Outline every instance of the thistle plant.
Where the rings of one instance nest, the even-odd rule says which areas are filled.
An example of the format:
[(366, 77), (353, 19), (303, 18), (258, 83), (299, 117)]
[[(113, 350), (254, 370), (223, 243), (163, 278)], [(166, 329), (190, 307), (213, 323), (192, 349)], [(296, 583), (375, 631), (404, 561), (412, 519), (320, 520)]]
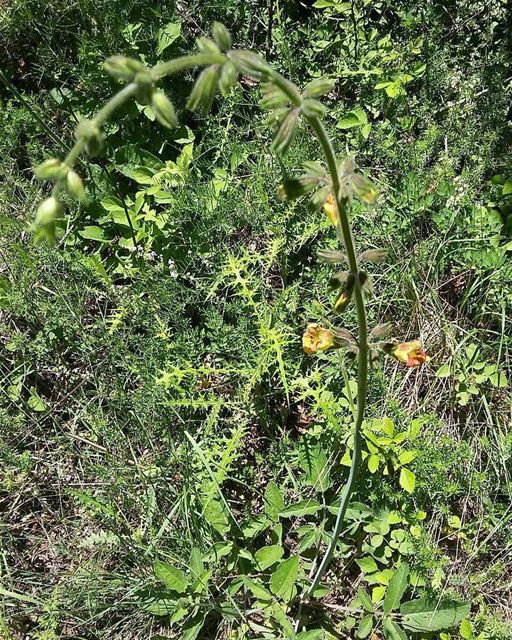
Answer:
[(334, 228), (340, 243), (339, 251), (319, 250), (319, 259), (340, 269), (329, 279), (328, 288), (337, 292), (332, 314), (337, 317), (354, 304), (357, 318), (357, 335), (333, 322), (327, 328), (314, 322), (308, 325), (303, 336), (303, 350), (310, 355), (330, 350), (345, 349), (357, 358), (357, 394), (353, 427), (353, 452), (350, 470), (329, 544), (320, 556), (309, 586), (300, 597), (304, 602), (317, 588), (332, 559), (356, 481), (361, 461), (361, 429), (365, 415), (369, 366), (378, 359), (379, 351), (387, 354), (409, 367), (421, 365), (427, 358), (419, 341), (397, 343), (387, 340), (392, 326), (382, 323), (369, 331), (365, 303), (371, 288), (369, 275), (363, 268), (365, 262), (382, 262), (386, 257), (386, 249), (371, 249), (358, 254), (349, 216), (350, 203), (355, 198), (368, 205), (376, 201), (376, 190), (370, 179), (358, 172), (353, 158), (339, 159), (323, 123), (326, 107), (317, 99), (332, 91), (335, 82), (328, 78), (315, 79), (302, 90), (274, 69), (263, 57), (252, 51), (232, 49), (230, 35), (224, 25), (216, 22), (213, 26), (213, 39), (202, 37), (197, 40), (197, 52), (149, 67), (139, 61), (122, 56), (113, 56), (104, 63), (105, 70), (124, 86), (91, 119), (80, 122), (76, 128), (74, 146), (63, 160), (55, 158), (46, 160), (34, 171), (39, 178), (54, 182), (51, 194), (39, 207), (33, 226), (35, 240), (55, 240), (56, 225), (66, 212), (60, 195), (64, 191), (77, 200), (84, 200), (86, 187), (74, 167), (82, 153), (92, 157), (101, 153), (104, 140), (102, 126), (123, 104), (132, 99), (151, 107), (158, 122), (165, 127), (172, 128), (178, 125), (175, 107), (158, 85), (164, 77), (197, 67), (202, 68), (187, 102), (187, 108), (193, 111), (208, 111), (217, 92), (227, 95), (241, 76), (248, 76), (260, 83), (261, 94), (260, 107), (269, 113), (265, 121), (273, 129), (272, 150), (284, 156), (294, 140), (299, 119), (304, 119), (316, 138), (323, 159), (304, 163), (304, 173), (298, 177), (285, 179), (279, 189), (278, 198), (288, 201), (308, 196), (310, 204), (317, 211), (323, 210)]

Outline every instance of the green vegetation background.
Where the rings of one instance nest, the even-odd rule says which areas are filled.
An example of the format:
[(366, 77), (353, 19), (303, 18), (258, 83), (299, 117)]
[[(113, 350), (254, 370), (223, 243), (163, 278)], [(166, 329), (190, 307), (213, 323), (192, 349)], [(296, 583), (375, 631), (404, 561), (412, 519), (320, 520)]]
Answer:
[[(325, 286), (330, 270), (316, 260), (316, 249), (336, 246), (329, 224), (302, 204), (281, 204), (274, 195), (282, 175), (318, 155), (310, 135), (303, 129), (284, 164), (270, 153), (256, 90), (246, 79), (228, 100), (217, 100), (211, 115), (197, 118), (183, 109), (193, 74), (165, 83), (180, 111), (181, 130), (170, 133), (151, 121), (152, 113), (132, 104), (107, 126), (107, 155), (81, 171), (89, 180), (89, 201), (79, 209), (73, 206), (57, 247), (34, 246), (26, 229), (44, 192), (30, 168), (70, 146), (75, 121), (90, 114), (116, 90), (100, 63), (115, 52), (153, 62), (186, 52), (217, 18), (229, 26), (236, 44), (261, 50), (283, 72), (302, 84), (321, 74), (340, 78), (329, 97), (329, 126), (340, 154), (351, 153), (379, 186), (379, 202), (373, 209), (353, 208), (359, 249), (388, 246), (391, 258), (375, 277), (369, 312), (372, 323), (393, 320), (398, 337), (422, 339), (432, 360), (418, 371), (405, 371), (387, 360), (372, 374), (364, 472), (356, 497), (369, 511), (343, 544), (328, 579), (336, 605), (348, 605), (362, 584), (377, 598), (399, 558), (406, 559), (413, 571), (410, 593), (454, 594), (471, 603), (471, 631), (456, 628), (449, 637), (512, 638), (511, 396), (509, 383), (512, 295), (511, 33), (509, 4), (468, 0), (316, 2), (219, 0), (180, 2), (21, 0), (0, 6), (0, 450), (0, 638), (10, 639), (181, 637), (180, 622), (156, 615), (146, 599), (155, 586), (154, 563), (157, 557), (185, 570), (192, 546), (203, 554), (232, 533), (217, 487), (247, 532), (242, 537), (249, 556), (263, 542), (254, 528), (269, 482), (278, 485), (287, 506), (309, 499), (332, 505), (347, 473), (351, 397), (335, 354), (309, 360), (301, 351), (300, 337), (306, 322), (323, 320), (330, 303)], [(318, 512), (285, 519), (281, 542), (286, 554), (302, 552), (306, 564), (318, 531), (333, 524), (327, 509), (318, 528)], [(238, 617), (214, 610), (203, 630), (204, 637), (242, 638)], [(226, 567), (219, 564), (211, 578), (212, 594), (225, 597)], [(338, 632), (352, 638), (349, 620), (337, 620)], [(349, 362), (346, 373), (353, 391), (353, 372)]]

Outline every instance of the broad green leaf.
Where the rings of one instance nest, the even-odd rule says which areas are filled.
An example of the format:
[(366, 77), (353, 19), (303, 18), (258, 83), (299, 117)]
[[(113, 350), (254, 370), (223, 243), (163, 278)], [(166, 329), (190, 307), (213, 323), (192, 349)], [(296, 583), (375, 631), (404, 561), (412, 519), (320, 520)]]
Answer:
[(183, 593), (187, 590), (188, 584), (188, 578), (181, 570), (168, 563), (158, 560), (154, 563), (154, 572), (157, 578), (163, 582), (166, 587), (179, 593)]
[(376, 472), (379, 466), (379, 459), (378, 455), (374, 454), (368, 457), (368, 469), (372, 474)]
[(193, 577), (199, 577), (204, 570), (204, 565), (201, 552), (196, 546), (191, 552), (189, 562), (189, 566)]
[(363, 573), (372, 573), (377, 571), (378, 569), (376, 562), (372, 557), (369, 556), (357, 559), (356, 562), (360, 568)]
[(409, 493), (411, 493), (414, 491), (416, 478), (415, 474), (407, 468), (402, 467), (400, 473), (399, 481), (400, 485), (403, 489)]
[(159, 31), (157, 37), (157, 52), (160, 56), (170, 45), (180, 37), (181, 31), (181, 23), (175, 22), (170, 22), (161, 29)]
[(372, 589), (372, 600), (375, 604), (376, 603), (380, 602), (383, 598), (385, 594), (386, 587), (384, 586), (377, 586)]
[(440, 378), (445, 378), (450, 376), (451, 374), (451, 369), (449, 364), (445, 363), (439, 367), (436, 372), (436, 376)]
[(146, 611), (156, 616), (169, 616), (175, 613), (179, 607), (177, 598), (165, 595), (147, 598), (140, 602), (140, 606)]
[(272, 574), (270, 581), (270, 588), (273, 594), (286, 601), (290, 599), (292, 592), (298, 573), (299, 560), (297, 556), (292, 556), (280, 564)]
[(365, 615), (361, 620), (356, 631), (356, 637), (364, 639), (370, 634), (374, 625), (373, 615)]
[(46, 404), (36, 391), (34, 387), (30, 391), (30, 396), (28, 400), (28, 405), (33, 411), (40, 412), (44, 412), (47, 408)]
[(272, 594), (265, 588), (261, 585), (255, 581), (246, 576), (243, 576), (243, 583), (255, 597), (259, 599), (259, 600), (268, 601), (272, 600)]
[(469, 620), (465, 618), (461, 621), (460, 625), (459, 632), (461, 636), (464, 640), (472, 640), (473, 636), (473, 633), (472, 626)]
[(402, 622), (403, 626), (415, 632), (425, 631), (430, 632), (444, 629), (448, 629), (456, 625), (469, 615), (470, 608), (470, 604), (461, 604), (449, 599), (440, 600), (424, 597), (403, 604), (400, 610), (402, 614)]
[(196, 640), (204, 624), (205, 618), (205, 613), (200, 613), (185, 624), (181, 636), (181, 640)]
[(90, 225), (77, 232), (81, 237), (88, 240), (92, 240), (105, 243), (109, 243), (110, 239), (106, 237), (105, 232), (102, 228), (94, 225)]
[(263, 547), (254, 552), (254, 556), (258, 564), (259, 569), (263, 571), (274, 564), (281, 559), (284, 553), (282, 546), (278, 545), (273, 545), (269, 546)]
[(275, 520), (284, 508), (284, 500), (281, 492), (279, 488), (272, 480), (266, 487), (264, 495), (264, 509), (265, 513)]
[(399, 625), (391, 619), (386, 617), (383, 621), (383, 630), (386, 640), (407, 640), (406, 635)]
[(311, 445), (306, 442), (302, 448), (300, 454), (300, 459), (301, 467), (305, 473), (305, 481), (319, 491), (324, 492), (330, 487), (329, 468), (327, 456), (324, 450), (319, 444)]
[(409, 572), (409, 568), (407, 564), (403, 563), (395, 572), (389, 582), (383, 604), (383, 610), (385, 614), (388, 614), (399, 607), (402, 598), (407, 586), (407, 580)]
[(338, 121), (336, 127), (344, 130), (355, 127), (367, 125), (368, 119), (366, 113), (360, 108), (357, 108), (347, 113), (343, 118)]
[(321, 508), (320, 504), (317, 500), (311, 499), (313, 500), (304, 500), (294, 504), (288, 506), (281, 510), (280, 515), (282, 517), (299, 516), (312, 515), (316, 514)]
[(503, 388), (507, 387), (508, 383), (507, 379), (504, 373), (500, 372), (492, 373), (489, 377), (489, 382), (494, 386), (498, 388)]
[(506, 181), (502, 189), (502, 195), (507, 195), (512, 193), (512, 180), (508, 180), (510, 181)]
[(292, 624), (285, 612), (279, 603), (275, 602), (272, 606), (272, 616), (284, 631), (284, 636), (287, 640), (290, 639), (295, 638), (295, 632)]
[(203, 507), (203, 516), (212, 527), (222, 535), (226, 534), (230, 528), (229, 524), (229, 520), (224, 506), (216, 496), (214, 497), (205, 498), (205, 503)]
[(359, 587), (357, 593), (357, 599), (361, 604), (364, 610), (370, 613), (374, 613), (374, 607), (372, 601), (370, 597), (365, 590)]
[(233, 548), (233, 542), (227, 541), (229, 542), (218, 542), (214, 544), (210, 547), (208, 551), (203, 557), (204, 560), (210, 562), (216, 562), (222, 558), (230, 554)]
[(403, 451), (403, 452), (399, 454), (398, 461), (399, 459), (400, 464), (405, 465), (406, 465), (413, 461), (417, 456), (417, 452), (412, 450), (408, 450), (410, 451)]

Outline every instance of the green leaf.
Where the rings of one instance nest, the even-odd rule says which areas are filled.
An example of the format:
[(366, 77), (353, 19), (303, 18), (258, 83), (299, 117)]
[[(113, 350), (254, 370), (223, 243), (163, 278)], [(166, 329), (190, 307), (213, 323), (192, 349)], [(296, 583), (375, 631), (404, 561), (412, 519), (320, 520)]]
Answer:
[(272, 594), (265, 588), (261, 585), (255, 581), (246, 576), (243, 576), (243, 582), (245, 585), (254, 596), (260, 600), (267, 601), (272, 600)]
[(192, 573), (193, 577), (197, 578), (203, 573), (204, 569), (204, 565), (201, 552), (198, 548), (192, 548), (189, 561), (189, 566)]
[(254, 556), (258, 564), (259, 569), (263, 571), (274, 564), (281, 559), (284, 553), (283, 548), (279, 545), (272, 545), (270, 546), (262, 547), (255, 552)]
[(379, 459), (378, 455), (374, 454), (373, 454), (368, 457), (368, 469), (372, 474), (376, 472), (379, 466)]
[(404, 632), (392, 619), (388, 618), (384, 618), (383, 623), (383, 630), (386, 640), (407, 640), (406, 634)]
[(321, 508), (320, 503), (316, 500), (313, 499), (309, 500), (304, 500), (286, 507), (280, 512), (280, 516), (283, 517), (298, 516), (313, 515), (317, 513)]
[(507, 195), (512, 193), (512, 180), (508, 180), (510, 181), (506, 181), (502, 189), (502, 195)]
[(472, 640), (473, 636), (473, 633), (472, 626), (469, 620), (465, 618), (465, 619), (462, 620), (460, 625), (459, 632), (461, 636), (464, 640)]
[(319, 444), (312, 446), (305, 441), (300, 453), (300, 458), (301, 468), (304, 470), (306, 483), (312, 486), (320, 492), (324, 492), (329, 488), (331, 484), (329, 476), (329, 468), (327, 456), (325, 452)]
[(292, 556), (280, 564), (274, 572), (272, 573), (270, 581), (270, 588), (273, 594), (285, 600), (290, 600), (292, 593), (294, 584), (298, 574), (298, 569), (299, 563), (298, 556)]
[(42, 412), (46, 411), (47, 407), (45, 403), (42, 399), (37, 392), (33, 386), (30, 391), (30, 396), (28, 400), (28, 406), (34, 411), (38, 412)]
[(265, 489), (264, 498), (264, 512), (274, 520), (278, 518), (279, 514), (284, 508), (284, 500), (281, 492), (277, 485), (274, 482), (270, 482)]
[(163, 561), (157, 560), (154, 565), (154, 572), (157, 578), (163, 582), (166, 587), (179, 593), (183, 593), (187, 590), (188, 584), (188, 579), (184, 573), (179, 569)]
[(181, 23), (170, 22), (161, 29), (159, 31), (157, 37), (157, 52), (160, 56), (170, 45), (180, 37), (181, 31)]
[(445, 378), (450, 376), (451, 375), (451, 371), (449, 363), (445, 363), (439, 367), (436, 372), (436, 376), (440, 378)]
[(280, 626), (284, 632), (284, 637), (287, 639), (291, 638), (295, 638), (295, 634), (293, 626), (282, 607), (279, 603), (275, 602), (272, 606), (272, 615), (275, 620)]
[(399, 483), (402, 488), (409, 493), (413, 492), (415, 487), (416, 477), (414, 473), (406, 468), (402, 467), (400, 472)]
[(346, 114), (343, 118), (339, 120), (336, 127), (344, 130), (355, 127), (367, 125), (368, 119), (366, 113), (360, 108), (356, 108)]
[(470, 605), (458, 603), (450, 599), (438, 600), (427, 597), (423, 597), (403, 604), (400, 610), (403, 616), (402, 621), (403, 626), (415, 632), (425, 631), (430, 632), (444, 629), (448, 629), (456, 625), (469, 615)]
[(205, 618), (206, 617), (204, 613), (200, 613), (195, 617), (190, 620), (184, 625), (183, 630), (181, 637), (182, 640), (196, 640), (204, 624)]
[(106, 237), (105, 232), (102, 228), (94, 225), (90, 225), (77, 232), (83, 238), (88, 240), (92, 240), (100, 242), (108, 243), (111, 241)]
[(365, 615), (361, 620), (358, 626), (356, 633), (356, 638), (366, 638), (371, 632), (374, 625), (373, 615)]
[(361, 604), (364, 610), (370, 613), (374, 613), (374, 607), (371, 599), (364, 589), (359, 586), (357, 593), (357, 599)]
[(506, 377), (504, 373), (500, 372), (492, 373), (489, 377), (489, 382), (494, 386), (498, 388), (503, 388), (507, 387), (508, 383), (507, 377)]
[(313, 629), (311, 630), (303, 631), (296, 635), (296, 640), (319, 640), (325, 636), (325, 631), (322, 629)]
[(356, 560), (356, 562), (360, 568), (363, 573), (372, 573), (377, 571), (378, 569), (377, 565), (375, 561), (372, 557), (368, 556)]
[(417, 456), (417, 452), (413, 450), (408, 450), (410, 451), (403, 451), (398, 457), (399, 463), (403, 465), (406, 465), (413, 461)]
[(407, 587), (407, 580), (409, 572), (409, 567), (405, 562), (395, 571), (391, 579), (387, 588), (383, 604), (383, 610), (385, 614), (388, 614), (399, 607), (400, 602)]

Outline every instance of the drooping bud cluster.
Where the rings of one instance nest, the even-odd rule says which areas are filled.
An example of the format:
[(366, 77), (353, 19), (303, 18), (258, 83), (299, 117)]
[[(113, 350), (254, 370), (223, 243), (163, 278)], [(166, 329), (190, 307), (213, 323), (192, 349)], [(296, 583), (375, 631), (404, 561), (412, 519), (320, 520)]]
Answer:
[(34, 222), (33, 228), (34, 234), (34, 241), (39, 242), (46, 240), (52, 242), (55, 240), (55, 226), (56, 220), (63, 216), (65, 210), (63, 206), (56, 198), (52, 196), (43, 201), (38, 208)]
[(105, 70), (116, 79), (125, 83), (133, 83), (137, 85), (136, 98), (140, 104), (151, 106), (155, 116), (159, 123), (168, 128), (177, 128), (178, 122), (173, 104), (165, 94), (164, 92), (155, 88), (155, 79), (151, 70), (140, 61), (122, 56), (113, 56), (104, 63)]
[[(34, 171), (36, 177), (42, 180), (48, 180), (56, 183), (63, 188), (73, 197), (82, 201), (85, 197), (85, 190), (83, 182), (79, 175), (64, 162), (56, 158), (52, 158), (45, 161), (38, 166)], [(36, 242), (45, 239), (49, 241), (54, 241), (55, 237), (55, 224), (56, 220), (62, 217), (65, 211), (64, 205), (54, 196), (50, 196), (39, 207), (37, 211), (33, 226)]]

